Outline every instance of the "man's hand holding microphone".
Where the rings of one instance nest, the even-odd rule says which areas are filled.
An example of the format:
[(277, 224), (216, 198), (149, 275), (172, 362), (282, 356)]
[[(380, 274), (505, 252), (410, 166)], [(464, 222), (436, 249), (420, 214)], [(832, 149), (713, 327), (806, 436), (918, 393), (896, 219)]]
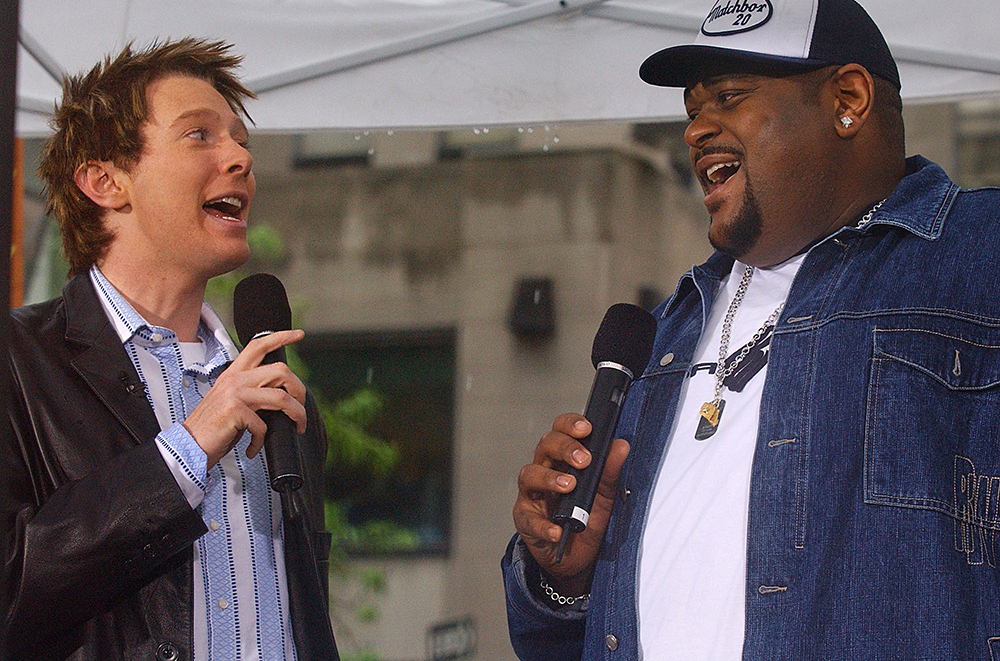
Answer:
[(533, 462), (521, 468), (518, 481), (519, 490), (513, 511), (515, 527), (552, 589), (564, 596), (578, 596), (587, 592), (611, 514), (622, 468), (629, 452), (628, 442), (613, 437), (629, 385), (645, 368), (651, 356), (656, 327), (655, 319), (646, 311), (634, 305), (616, 304), (609, 309), (594, 340), (592, 360), (597, 372), (584, 415), (569, 413), (558, 416), (536, 447)]

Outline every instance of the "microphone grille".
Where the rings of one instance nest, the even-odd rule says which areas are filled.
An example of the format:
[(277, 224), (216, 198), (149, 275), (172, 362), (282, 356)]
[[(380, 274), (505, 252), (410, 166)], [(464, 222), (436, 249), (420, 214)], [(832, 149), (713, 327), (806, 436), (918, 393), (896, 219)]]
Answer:
[(651, 357), (656, 331), (656, 320), (648, 311), (638, 306), (626, 303), (618, 303), (609, 308), (594, 339), (592, 354), (592, 361), (596, 369), (599, 363), (608, 361), (624, 365), (636, 378), (643, 372)]
[(256, 335), (262, 332), (287, 330), (291, 329), (291, 312), (285, 290), (279, 279), (272, 275), (263, 272), (246, 277), (236, 285), (233, 296), (233, 318), (236, 331), (240, 341), (244, 346)]

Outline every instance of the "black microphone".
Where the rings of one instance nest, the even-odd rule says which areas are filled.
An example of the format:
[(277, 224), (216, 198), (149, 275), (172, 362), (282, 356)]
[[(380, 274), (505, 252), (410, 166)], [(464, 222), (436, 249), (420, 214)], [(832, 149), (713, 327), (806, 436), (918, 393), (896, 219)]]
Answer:
[(575, 476), (577, 481), (573, 491), (560, 497), (551, 520), (563, 528), (555, 562), (561, 561), (570, 534), (582, 532), (586, 528), (628, 387), (634, 378), (642, 374), (651, 356), (656, 332), (656, 320), (647, 310), (631, 304), (619, 303), (609, 308), (595, 337), (592, 352), (592, 362), (597, 370), (584, 415), (592, 425), (592, 433), (581, 441), (591, 454), (591, 463), (583, 470), (569, 467), (567, 472)]
[[(261, 273), (246, 277), (236, 285), (233, 297), (233, 311), (234, 323), (240, 342), (245, 346), (256, 337), (291, 328), (291, 311), (283, 284), (273, 275)], [(272, 489), (280, 493), (297, 490), (301, 487), (303, 482), (300, 457), (295, 437), (295, 423), (282, 411), (263, 410), (258, 413), (267, 425), (264, 443), (264, 452)], [(281, 347), (267, 354), (262, 361), (262, 365), (285, 361), (285, 348)]]

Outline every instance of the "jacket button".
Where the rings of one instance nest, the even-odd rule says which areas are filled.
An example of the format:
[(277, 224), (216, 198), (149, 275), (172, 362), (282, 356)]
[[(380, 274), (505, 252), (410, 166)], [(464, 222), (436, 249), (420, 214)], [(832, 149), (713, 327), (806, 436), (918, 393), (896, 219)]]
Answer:
[(606, 635), (606, 645), (609, 650), (614, 651), (618, 649), (619, 642), (616, 636), (612, 634)]
[(674, 358), (675, 358), (674, 354), (671, 352), (666, 354), (661, 358), (660, 363), (661, 366), (666, 366), (673, 362)]
[(142, 550), (143, 556), (147, 559), (151, 560), (155, 558), (157, 554), (156, 550), (152, 544), (147, 544)]
[(169, 641), (160, 644), (156, 651), (156, 661), (176, 661), (180, 658), (178, 647)]

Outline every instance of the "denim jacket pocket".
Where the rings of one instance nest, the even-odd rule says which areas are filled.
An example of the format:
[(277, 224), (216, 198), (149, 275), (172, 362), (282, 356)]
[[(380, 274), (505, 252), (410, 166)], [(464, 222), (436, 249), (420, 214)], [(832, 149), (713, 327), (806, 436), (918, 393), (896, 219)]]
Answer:
[[(866, 418), (864, 496), (867, 503), (938, 511), (956, 519), (956, 550), (970, 550), (974, 528), (994, 541), (1000, 522), (1000, 326), (950, 318), (944, 328), (875, 329)], [(990, 553), (995, 545), (991, 542), (983, 551)]]

